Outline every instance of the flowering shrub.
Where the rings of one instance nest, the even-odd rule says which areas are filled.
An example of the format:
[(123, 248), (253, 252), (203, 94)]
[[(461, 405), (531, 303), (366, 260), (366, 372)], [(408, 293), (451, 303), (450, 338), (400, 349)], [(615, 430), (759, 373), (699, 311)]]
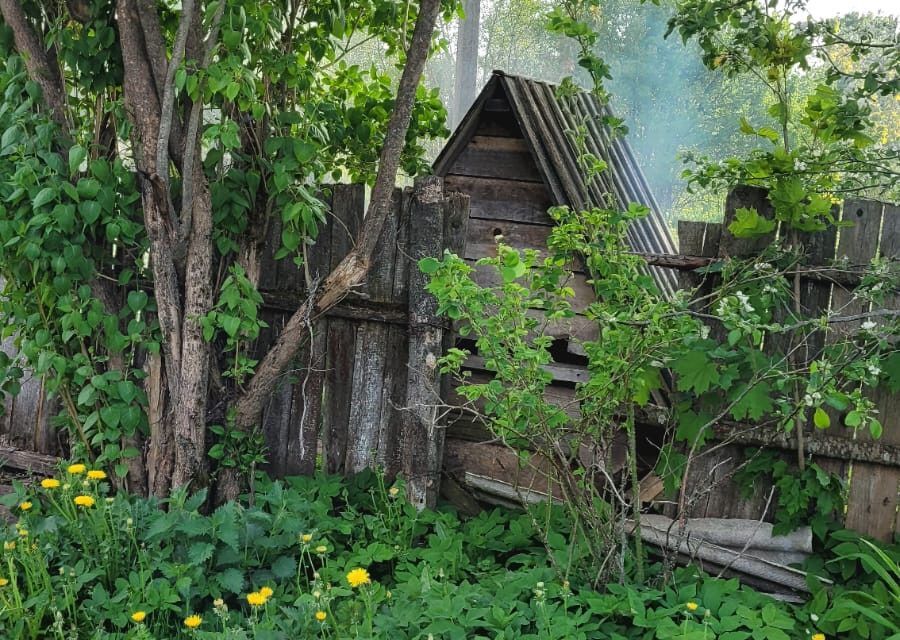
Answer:
[[(46, 638), (136, 639), (211, 638), (422, 638), (570, 639), (604, 637), (643, 639), (695, 638), (821, 640), (838, 626), (827, 615), (832, 606), (843, 606), (822, 590), (807, 608), (792, 608), (730, 581), (705, 578), (693, 569), (676, 570), (668, 584), (652, 588), (611, 583), (602, 593), (589, 587), (590, 577), (570, 572), (573, 551), (559, 535), (547, 538), (533, 526), (534, 514), (491, 511), (462, 522), (452, 511), (417, 511), (402, 498), (401, 486), (386, 487), (382, 477), (368, 473), (351, 480), (321, 476), (262, 483), (252, 506), (231, 502), (204, 516), (198, 512), (206, 496), (177, 493), (164, 504), (112, 493), (108, 484), (89, 468), (62, 471), (55, 482), (38, 483), (3, 498), (20, 520), (0, 535), (5, 544), (0, 558), (0, 638), (12, 640)], [(891, 629), (868, 622), (868, 638), (886, 638)], [(563, 533), (567, 526), (559, 511), (541, 514)], [(849, 553), (838, 569), (845, 574), (855, 570)], [(889, 611), (878, 614), (892, 624)]]

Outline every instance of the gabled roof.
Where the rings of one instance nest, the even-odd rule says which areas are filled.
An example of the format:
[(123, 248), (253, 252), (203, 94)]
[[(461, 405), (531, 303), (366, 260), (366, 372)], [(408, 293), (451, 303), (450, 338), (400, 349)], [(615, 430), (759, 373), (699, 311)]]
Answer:
[[(490, 79), (434, 163), (435, 174), (443, 176), (447, 174), (454, 161), (468, 144), (477, 130), (482, 112), (500, 90), (505, 95), (550, 194), (557, 204), (577, 208), (615, 205), (624, 208), (632, 201), (650, 207), (650, 214), (632, 224), (629, 230), (629, 238), (632, 248), (637, 252), (673, 254), (677, 252), (657, 203), (627, 141), (621, 136), (611, 136), (609, 131), (602, 123), (602, 118), (611, 115), (610, 109), (591, 94), (581, 91), (570, 97), (559, 99), (554, 85), (494, 70)], [(586, 184), (578, 163), (579, 152), (570, 132), (583, 124), (587, 130), (583, 140), (584, 150), (605, 161), (609, 168)], [(678, 288), (676, 275), (668, 269), (649, 268), (663, 292), (670, 295)], [(610, 194), (616, 199), (613, 203), (608, 200)]]

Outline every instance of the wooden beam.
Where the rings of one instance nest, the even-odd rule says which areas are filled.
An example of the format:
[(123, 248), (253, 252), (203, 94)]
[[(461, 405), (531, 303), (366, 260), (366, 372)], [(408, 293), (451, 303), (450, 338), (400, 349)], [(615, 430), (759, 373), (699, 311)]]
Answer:
[(0, 468), (10, 468), (35, 474), (51, 476), (57, 472), (60, 460), (56, 457), (18, 449), (6, 446), (0, 446)]
[[(900, 467), (900, 446), (876, 441), (853, 440), (831, 435), (826, 431), (819, 431), (811, 441), (804, 443), (804, 449), (812, 454), (830, 458), (867, 462), (894, 467)], [(797, 447), (796, 437), (771, 424), (750, 425), (729, 421), (722, 421), (712, 427), (713, 435), (716, 440), (751, 446), (768, 447), (792, 451), (796, 451)], [(667, 411), (653, 407), (641, 410), (637, 418), (640, 423), (646, 426), (674, 426), (671, 422)]]
[[(850, 286), (855, 286), (859, 284), (866, 271), (866, 267), (862, 265), (851, 265), (845, 268), (837, 268), (830, 266), (813, 266), (805, 265), (784, 273), (784, 275), (791, 275), (797, 271), (805, 279), (827, 282)], [(724, 258), (674, 254), (663, 254), (638, 252), (632, 254), (644, 259), (648, 265), (672, 269), (680, 271), (691, 271), (710, 266), (728, 259)]]

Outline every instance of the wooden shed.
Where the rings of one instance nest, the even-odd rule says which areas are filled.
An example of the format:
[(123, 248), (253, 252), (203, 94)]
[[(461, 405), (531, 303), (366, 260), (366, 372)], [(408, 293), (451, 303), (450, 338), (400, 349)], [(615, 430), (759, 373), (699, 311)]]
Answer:
[[(610, 109), (587, 91), (561, 96), (556, 85), (495, 71), (433, 165), (435, 173), (445, 179), (445, 189), (469, 195), (470, 207), (464, 258), (472, 263), (497, 251), (495, 237), (502, 234), (504, 244), (521, 249), (544, 249), (553, 223), (546, 210), (554, 205), (623, 207), (634, 201), (649, 207), (652, 213), (631, 226), (629, 239), (635, 251), (654, 254), (678, 253), (657, 203), (626, 139), (612, 135), (602, 121)], [(448, 427), (445, 464), (448, 477), (483, 487), (496, 498), (504, 494), (512, 501), (524, 498), (516, 486), (546, 485), (540, 493), (553, 492), (549, 484), (534, 481), (540, 469), (518, 470), (514, 454), (502, 447), (478, 443), (488, 439), (488, 434), (461, 420)], [(573, 407), (574, 385), (587, 377), (584, 354), (574, 337), (586, 341), (596, 336), (596, 323), (580, 316), (553, 325), (550, 330), (556, 339), (553, 351), (556, 362), (551, 368), (556, 384), (548, 392), (559, 396), (559, 402)], [(607, 170), (587, 181), (580, 169), (574, 131), (583, 130), (577, 144), (608, 164)], [(594, 298), (584, 273), (575, 273), (575, 311), (583, 310)], [(671, 295), (678, 287), (677, 275), (670, 270), (650, 267), (651, 272), (664, 295)], [(490, 377), (476, 354), (467, 363), (475, 379)], [(491, 271), (476, 271), (476, 278), (488, 285)]]

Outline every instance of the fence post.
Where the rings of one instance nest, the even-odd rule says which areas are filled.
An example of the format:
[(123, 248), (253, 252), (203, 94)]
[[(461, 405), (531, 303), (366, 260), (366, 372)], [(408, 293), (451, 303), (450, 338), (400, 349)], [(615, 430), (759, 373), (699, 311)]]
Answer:
[(426, 290), (427, 276), (418, 269), (417, 262), (424, 257), (440, 257), (444, 243), (444, 214), (445, 204), (442, 179), (432, 176), (417, 181), (414, 190), (409, 232), (411, 254), (409, 274), (409, 321), (408, 374), (406, 394), (406, 408), (402, 425), (402, 470), (407, 479), (408, 499), (419, 509), (435, 504), (439, 486), (443, 449), (444, 433), (437, 423), (437, 412), (440, 401), (438, 360), (441, 356), (444, 331), (437, 313), (437, 302)]

